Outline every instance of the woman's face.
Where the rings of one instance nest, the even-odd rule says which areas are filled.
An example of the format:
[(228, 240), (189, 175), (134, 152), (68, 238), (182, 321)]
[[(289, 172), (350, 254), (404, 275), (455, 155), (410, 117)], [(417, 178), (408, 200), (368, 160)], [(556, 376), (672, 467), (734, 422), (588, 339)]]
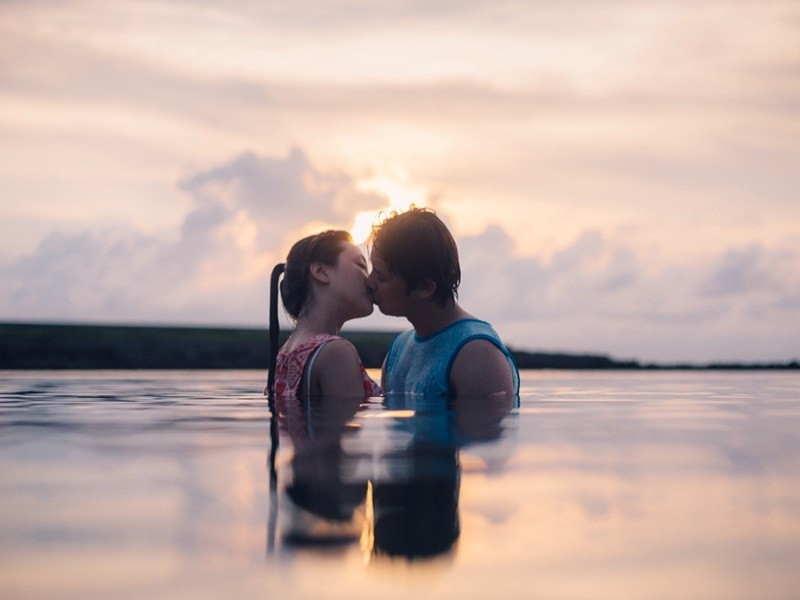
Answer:
[(331, 284), (335, 289), (338, 295), (345, 300), (344, 305), (348, 307), (348, 319), (368, 316), (372, 313), (374, 308), (371, 295), (367, 285), (367, 280), (369, 273), (366, 258), (360, 249), (352, 243), (346, 243), (338, 257), (337, 262), (332, 272)]

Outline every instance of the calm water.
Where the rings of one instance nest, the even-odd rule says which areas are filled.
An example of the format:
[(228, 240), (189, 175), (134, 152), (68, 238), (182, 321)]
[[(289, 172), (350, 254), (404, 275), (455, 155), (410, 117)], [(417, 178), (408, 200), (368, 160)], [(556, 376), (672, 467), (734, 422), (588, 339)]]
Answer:
[(423, 404), (369, 402), (361, 405), (284, 406), (280, 443), (274, 456), (269, 417), (262, 394), (263, 372), (40, 372), (0, 374), (0, 598), (316, 598), (671, 598), (797, 598), (800, 575), (800, 373), (704, 373), (524, 372), (520, 408), (466, 404), (448, 412)]

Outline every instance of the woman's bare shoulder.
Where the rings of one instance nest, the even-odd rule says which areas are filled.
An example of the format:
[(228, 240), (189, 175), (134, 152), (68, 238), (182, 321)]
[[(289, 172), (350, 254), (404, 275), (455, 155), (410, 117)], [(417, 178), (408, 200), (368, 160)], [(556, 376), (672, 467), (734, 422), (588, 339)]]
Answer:
[(319, 367), (324, 369), (328, 367), (339, 368), (347, 368), (351, 365), (356, 366), (360, 366), (360, 359), (357, 351), (354, 345), (349, 341), (343, 338), (337, 338), (329, 341), (321, 348), (317, 357), (316, 362)]
[(357, 350), (350, 341), (341, 338), (328, 341), (319, 352), (313, 368), (313, 376), (317, 389), (326, 395), (341, 396), (363, 396), (364, 388), (361, 370), (361, 362)]

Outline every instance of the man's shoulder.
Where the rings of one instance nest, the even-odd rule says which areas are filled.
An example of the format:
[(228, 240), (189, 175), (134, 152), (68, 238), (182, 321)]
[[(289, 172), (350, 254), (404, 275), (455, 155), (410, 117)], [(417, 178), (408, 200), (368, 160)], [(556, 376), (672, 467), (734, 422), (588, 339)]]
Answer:
[(482, 336), (469, 338), (459, 347), (458, 358), (473, 360), (478, 362), (490, 356), (505, 356), (504, 346), (502, 346), (502, 342), (498, 339)]
[(484, 396), (502, 393), (510, 396), (516, 392), (515, 366), (500, 341), (494, 338), (482, 337), (475, 337), (466, 341), (453, 358), (453, 363), (449, 375), (452, 388), (458, 395), (473, 395)]
[(417, 338), (416, 333), (414, 329), (410, 329), (401, 332), (395, 337), (391, 345), (395, 347), (400, 347), (408, 344), (414, 342)]
[(490, 323), (486, 321), (473, 317), (469, 317), (458, 321), (452, 324), (450, 328), (452, 339), (458, 343), (464, 343), (465, 339), (467, 344), (474, 339), (492, 339), (501, 344), (499, 336)]

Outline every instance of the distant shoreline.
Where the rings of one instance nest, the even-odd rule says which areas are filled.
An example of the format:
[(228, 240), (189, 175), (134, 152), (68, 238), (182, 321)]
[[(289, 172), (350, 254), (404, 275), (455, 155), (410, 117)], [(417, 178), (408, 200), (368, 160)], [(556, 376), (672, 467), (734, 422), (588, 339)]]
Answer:
[[(0, 370), (71, 369), (267, 369), (269, 362), (268, 329), (262, 328), (120, 325), (17, 323), (0, 323)], [(800, 364), (795, 360), (784, 363), (759, 363), (659, 364), (641, 363), (635, 360), (621, 361), (605, 355), (557, 353), (511, 349), (520, 369), (612, 370), (800, 370)], [(397, 331), (355, 331), (341, 333), (355, 345), (367, 368), (379, 368)], [(289, 331), (281, 331), (281, 341), (286, 339)]]

